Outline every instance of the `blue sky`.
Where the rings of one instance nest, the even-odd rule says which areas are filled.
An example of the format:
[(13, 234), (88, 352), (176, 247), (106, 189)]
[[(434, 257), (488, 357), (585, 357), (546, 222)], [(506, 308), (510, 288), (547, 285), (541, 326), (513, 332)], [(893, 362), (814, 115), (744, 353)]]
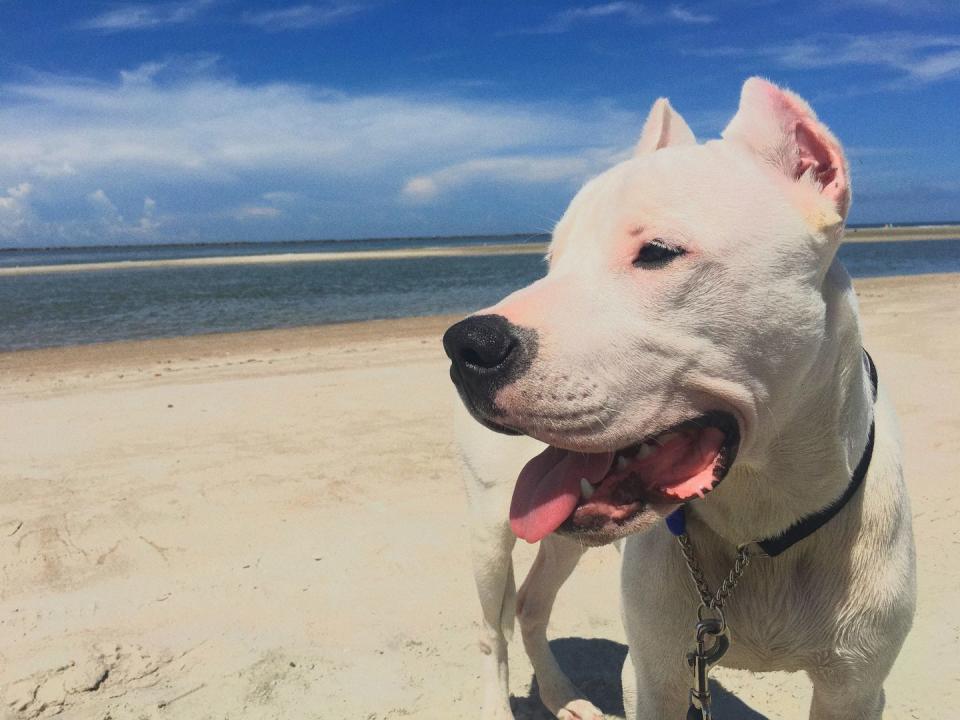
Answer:
[(618, 160), (634, 142), (652, 100), (667, 95), (701, 139), (717, 136), (734, 111), (742, 79), (760, 73), (803, 94), (847, 146), (855, 187), (851, 223), (960, 220), (960, 4), (954, 0), (729, 0), (725, 2), (432, 2), (360, 0), (259, 3), (207, 0), (148, 3), (0, 1), (0, 246), (329, 238), (549, 231), (582, 181)]

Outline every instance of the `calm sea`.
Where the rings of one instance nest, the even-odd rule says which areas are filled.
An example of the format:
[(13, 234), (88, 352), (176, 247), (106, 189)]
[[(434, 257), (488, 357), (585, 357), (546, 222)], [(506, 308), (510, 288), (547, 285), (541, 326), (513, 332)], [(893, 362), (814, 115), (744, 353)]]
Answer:
[[(546, 267), (537, 255), (491, 255), (472, 257), (428, 257), (403, 259), (105, 270), (0, 277), (0, 351), (119, 340), (247, 330), (448, 313), (463, 313), (487, 305), (543, 275)], [(274, 243), (253, 245), (132, 248), (0, 252), (0, 266), (96, 262), (119, 260), (419, 247), (507, 242), (543, 242), (543, 236), (440, 239), (427, 238), (325, 243)], [(960, 272), (960, 239), (928, 241), (853, 243), (841, 247), (841, 257), (853, 277)]]

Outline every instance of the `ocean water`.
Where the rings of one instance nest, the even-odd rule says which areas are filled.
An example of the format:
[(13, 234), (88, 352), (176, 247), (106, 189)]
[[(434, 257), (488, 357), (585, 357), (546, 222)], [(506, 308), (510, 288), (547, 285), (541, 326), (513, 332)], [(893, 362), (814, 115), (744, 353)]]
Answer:
[[(489, 304), (542, 276), (547, 268), (538, 255), (491, 255), (471, 257), (432, 257), (293, 263), (107, 270), (0, 276), (0, 351), (109, 341), (284, 327), (448, 313), (465, 313)], [(947, 240), (848, 244), (841, 247), (840, 256), (853, 277), (960, 272), (960, 239)], [(98, 262), (117, 258), (108, 254), (116, 249), (72, 252), (73, 262)], [(435, 238), (392, 241), (387, 247), (421, 247), (441, 244)], [(169, 258), (170, 247), (157, 250), (137, 249), (139, 259)], [(257, 245), (258, 253), (277, 252), (280, 245)], [(513, 242), (515, 238), (483, 238), (476, 242)], [(338, 244), (333, 249), (353, 249)]]

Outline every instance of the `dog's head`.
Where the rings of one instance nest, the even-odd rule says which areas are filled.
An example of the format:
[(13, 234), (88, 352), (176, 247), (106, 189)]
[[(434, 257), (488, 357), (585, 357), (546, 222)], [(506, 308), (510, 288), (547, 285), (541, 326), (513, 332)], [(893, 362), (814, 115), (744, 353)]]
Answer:
[(552, 446), (528, 463), (517, 482), (510, 516), (517, 535), (533, 542), (555, 530), (577, 532), (585, 542), (602, 543), (642, 529), (678, 505), (709, 492), (722, 479), (736, 458), (745, 463), (765, 430), (761, 424), (795, 393), (797, 380), (812, 365), (822, 345), (827, 311), (822, 285), (840, 239), (850, 200), (848, 167), (839, 144), (802, 98), (754, 77), (743, 86), (739, 109), (719, 140), (698, 144), (685, 122), (663, 98), (654, 104), (633, 157), (588, 182), (578, 193), (553, 232), (547, 276), (450, 328), (443, 338), (455, 384), (474, 418), (492, 429), (532, 436)]

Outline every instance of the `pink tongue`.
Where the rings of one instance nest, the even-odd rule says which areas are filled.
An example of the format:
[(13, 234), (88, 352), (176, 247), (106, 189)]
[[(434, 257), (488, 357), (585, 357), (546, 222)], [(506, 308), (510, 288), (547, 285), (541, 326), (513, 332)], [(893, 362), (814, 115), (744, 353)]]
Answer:
[(551, 446), (529, 461), (521, 472), (515, 487), (510, 510), (511, 527), (516, 536), (533, 544), (558, 528), (573, 511), (580, 498), (580, 479), (584, 478), (593, 485), (599, 483), (608, 472), (613, 460), (613, 452), (587, 454), (564, 450)]

